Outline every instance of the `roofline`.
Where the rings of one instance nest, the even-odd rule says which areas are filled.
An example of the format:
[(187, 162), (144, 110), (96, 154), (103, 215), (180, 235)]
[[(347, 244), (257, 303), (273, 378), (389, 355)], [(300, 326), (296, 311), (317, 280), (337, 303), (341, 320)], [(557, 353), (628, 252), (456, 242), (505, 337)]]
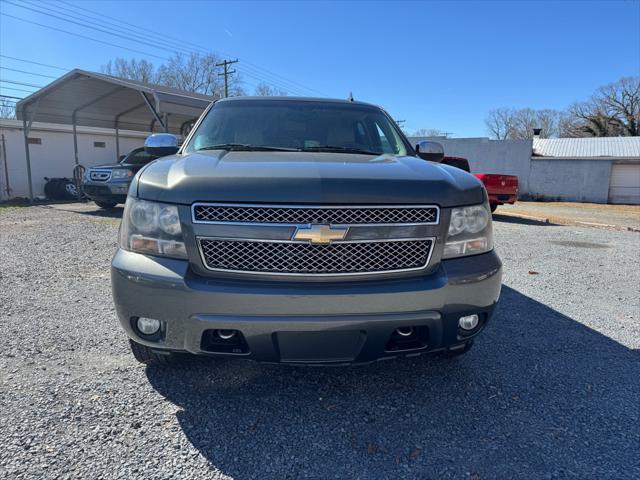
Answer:
[[(23, 115), (26, 107), (35, 101), (40, 97), (47, 95), (50, 91), (69, 81), (83, 76), (89, 78), (94, 78), (105, 82), (143, 92), (152, 94), (157, 103), (157, 94), (169, 95), (203, 101), (207, 101), (207, 95), (199, 94), (190, 94), (191, 92), (184, 91), (176, 92), (163, 91), (161, 85), (152, 85), (148, 86), (143, 84), (135, 83), (125, 79), (105, 74), (78, 69), (74, 69), (48, 84), (26, 97), (16, 103), (16, 115), (19, 111)], [(210, 102), (216, 101), (214, 97), (211, 97)]]
[(532, 160), (574, 160), (578, 161), (583, 160), (609, 160), (613, 161), (622, 160), (635, 160), (640, 161), (640, 156), (582, 156), (578, 155), (568, 156), (544, 156), (532, 154), (531, 157)]
[(280, 96), (236, 96), (234, 97), (228, 97), (217, 100), (217, 102), (239, 101), (242, 100), (257, 101), (261, 100), (266, 101), (272, 100), (281, 101), (298, 101), (319, 102), (330, 103), (351, 104), (367, 106), (378, 108), (383, 108), (378, 105), (366, 102), (358, 101), (353, 101), (344, 99), (317, 97)]

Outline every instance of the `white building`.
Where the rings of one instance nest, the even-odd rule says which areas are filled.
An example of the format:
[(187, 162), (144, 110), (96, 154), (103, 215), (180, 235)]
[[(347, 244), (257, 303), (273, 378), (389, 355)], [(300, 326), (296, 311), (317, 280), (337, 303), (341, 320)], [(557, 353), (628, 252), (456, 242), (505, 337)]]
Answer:
[(532, 147), (531, 167), (529, 179), (529, 193), (533, 198), (569, 201), (580, 201), (600, 203), (640, 204), (640, 137), (600, 137), (598, 138), (582, 138), (534, 139)]
[[(602, 138), (574, 138), (519, 140), (491, 140), (487, 138), (432, 138), (443, 144), (446, 155), (468, 158), (472, 173), (493, 173), (515, 175), (519, 178), (519, 193), (521, 199), (529, 199), (602, 203), (640, 204), (640, 137), (606, 137)], [(413, 144), (426, 138), (414, 137), (410, 139)]]
[[(29, 137), (34, 197), (44, 197), (45, 177), (64, 177), (73, 178), (73, 170), (75, 166), (72, 125), (40, 123), (33, 122)], [(23, 122), (16, 120), (1, 119), (0, 124), (0, 201), (12, 198), (29, 198), (29, 193), (23, 131)], [(114, 163), (118, 160), (116, 150), (115, 130), (95, 127), (77, 127), (78, 155), (80, 164), (86, 167), (102, 164)], [(133, 149), (142, 146), (149, 133), (120, 130), (119, 136), (121, 155)]]

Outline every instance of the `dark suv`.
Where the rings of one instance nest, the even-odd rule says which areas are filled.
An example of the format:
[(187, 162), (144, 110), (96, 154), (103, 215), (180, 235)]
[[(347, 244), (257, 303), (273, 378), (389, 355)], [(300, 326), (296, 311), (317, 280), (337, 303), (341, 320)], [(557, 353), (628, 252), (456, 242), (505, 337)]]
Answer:
[(485, 188), (477, 178), (457, 168), (435, 162), (443, 159), (442, 145), (429, 141), (412, 146), (389, 115), (379, 107), (361, 102), (300, 98), (235, 98), (218, 101), (205, 112), (179, 150), (174, 136), (159, 133), (146, 139), (150, 154), (173, 154), (142, 167), (132, 182), (123, 215), (118, 249), (112, 262), (112, 289), (117, 313), (137, 359), (145, 363), (167, 363), (182, 353), (251, 359), (270, 362), (337, 364), (370, 362), (379, 359), (441, 351), (452, 356), (466, 352), (489, 321), (501, 291), (501, 263), (493, 248), (491, 212)]
[(157, 157), (148, 153), (142, 146), (133, 150), (116, 164), (104, 165), (89, 168), (85, 173), (83, 181), (83, 190), (86, 196), (95, 202), (100, 208), (109, 209), (114, 207), (119, 203), (125, 203), (129, 186), (134, 175), (145, 165)]

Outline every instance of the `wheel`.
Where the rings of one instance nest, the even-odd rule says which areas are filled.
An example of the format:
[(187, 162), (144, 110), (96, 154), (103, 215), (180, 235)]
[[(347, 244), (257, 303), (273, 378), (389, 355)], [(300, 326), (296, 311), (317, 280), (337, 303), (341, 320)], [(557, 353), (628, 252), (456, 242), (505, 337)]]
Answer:
[(132, 353), (138, 362), (148, 365), (169, 365), (176, 364), (178, 358), (176, 354), (171, 352), (159, 353), (146, 346), (138, 343), (130, 339), (129, 341)]
[(108, 209), (112, 209), (118, 204), (114, 202), (96, 200), (94, 201), (100, 208), (110, 210)]
[(455, 358), (465, 354), (466, 353), (471, 349), (473, 345), (473, 341), (472, 340), (467, 342), (463, 348), (455, 350), (445, 352), (444, 355), (447, 358)]
[(491, 203), (490, 206), (491, 212), (495, 212), (498, 206), (498, 204), (496, 203)]

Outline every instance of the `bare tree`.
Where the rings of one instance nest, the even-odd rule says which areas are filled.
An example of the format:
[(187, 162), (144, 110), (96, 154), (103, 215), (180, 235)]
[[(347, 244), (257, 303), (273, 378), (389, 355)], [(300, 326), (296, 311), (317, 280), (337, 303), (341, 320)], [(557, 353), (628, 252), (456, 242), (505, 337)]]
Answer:
[(260, 82), (256, 87), (254, 93), (257, 96), (286, 96), (287, 92), (276, 88), (264, 82)]
[(617, 82), (601, 87), (586, 101), (573, 103), (565, 112), (547, 109), (543, 110), (501, 108), (490, 111), (485, 120), (489, 134), (495, 139), (525, 139), (533, 137), (533, 128), (541, 128), (541, 137), (586, 137), (621, 136), (640, 136), (640, 77), (624, 77)]
[[(221, 69), (215, 65), (221, 61), (220, 57), (211, 53), (204, 55), (193, 53), (188, 55), (176, 54), (165, 63), (156, 68), (152, 63), (142, 60), (117, 58), (102, 67), (103, 72), (114, 76), (151, 83), (155, 83), (173, 87), (188, 91), (211, 95), (218, 98), (222, 97), (224, 93), (224, 81), (221, 75)], [(245, 95), (241, 78), (236, 74), (229, 77), (229, 92), (231, 96)]]
[(0, 119), (15, 119), (16, 117), (15, 104), (12, 100), (2, 98), (0, 101)]
[(447, 133), (442, 131), (438, 129), (430, 128), (421, 128), (412, 133), (410, 136), (415, 137), (446, 137)]
[(112, 76), (134, 80), (149, 83), (158, 83), (158, 76), (152, 63), (149, 62), (143, 59), (131, 59), (117, 58), (114, 60), (109, 62), (101, 68), (102, 72)]
[(534, 137), (534, 129), (541, 129), (540, 136), (546, 138), (558, 136), (560, 128), (561, 112), (549, 109), (537, 110), (528, 108), (522, 109), (498, 108), (500, 109), (491, 110), (485, 120), (486, 125), (489, 133), (493, 138), (504, 140), (505, 139), (529, 139)]
[(619, 125), (623, 135), (632, 136), (640, 136), (640, 76), (636, 77), (624, 77), (617, 82), (600, 88), (596, 95), (600, 98), (600, 103), (612, 113), (612, 116)]
[(500, 140), (508, 139), (514, 127), (514, 110), (507, 108), (500, 108), (489, 111), (485, 121), (488, 131), (492, 138)]
[[(185, 90), (214, 96), (219, 98), (224, 96), (224, 78), (220, 75), (221, 69), (215, 65), (221, 62), (222, 58), (212, 53), (201, 55), (194, 52), (188, 55), (176, 54), (158, 69), (159, 83)], [(236, 75), (229, 77), (229, 96), (244, 95), (240, 78)]]
[(574, 120), (571, 132), (572, 136), (640, 136), (640, 77), (624, 77), (617, 82), (601, 87), (596, 92), (588, 101), (575, 103), (570, 106), (569, 111)]

